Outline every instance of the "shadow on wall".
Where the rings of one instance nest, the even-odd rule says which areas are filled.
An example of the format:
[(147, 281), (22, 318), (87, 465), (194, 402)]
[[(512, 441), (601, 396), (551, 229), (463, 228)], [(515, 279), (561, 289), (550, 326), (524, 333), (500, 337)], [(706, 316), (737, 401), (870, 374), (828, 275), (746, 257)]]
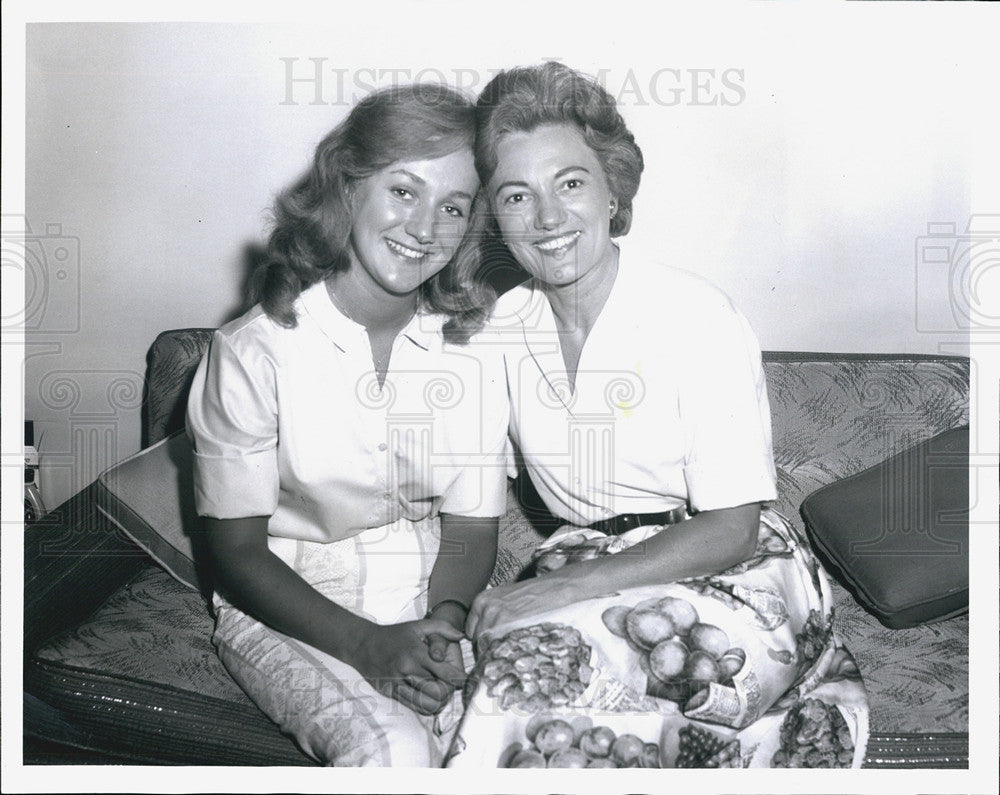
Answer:
[(242, 264), (243, 274), (240, 293), (243, 298), (243, 303), (232, 310), (224, 317), (223, 324), (239, 317), (251, 308), (254, 303), (251, 297), (254, 275), (267, 261), (267, 250), (265, 245), (257, 241), (252, 241), (244, 245), (242, 256)]
[[(149, 431), (154, 419), (173, 429), (183, 427), (183, 407), (173, 407), (176, 415), (165, 418), (151, 418), (148, 398), (150, 387), (150, 379), (167, 380), (183, 379), (183, 383), (178, 387), (186, 392), (194, 375), (194, 370), (177, 373), (154, 371), (152, 365), (163, 336), (162, 333), (153, 343), (146, 355), (147, 376), (144, 384), (141, 408), (141, 447), (145, 448), (158, 439), (151, 439)], [(252, 241), (244, 245), (242, 260), (243, 275), (240, 293), (243, 301), (225, 314), (221, 325), (237, 318), (244, 314), (253, 304), (250, 297), (253, 275), (266, 261), (266, 248), (258, 242)], [(192, 339), (181, 338), (164, 340), (163, 344), (177, 344), (183, 347), (197, 346), (197, 334), (210, 334), (210, 329), (192, 330)], [(159, 353), (159, 359), (170, 359)]]

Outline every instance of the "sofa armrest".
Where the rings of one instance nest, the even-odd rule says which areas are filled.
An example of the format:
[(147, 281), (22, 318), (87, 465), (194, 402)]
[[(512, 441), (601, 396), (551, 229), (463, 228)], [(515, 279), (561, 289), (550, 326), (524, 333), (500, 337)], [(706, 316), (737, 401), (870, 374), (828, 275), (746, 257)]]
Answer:
[(96, 609), (106, 598), (152, 560), (145, 553), (117, 531), (96, 509), (93, 483), (36, 523), (26, 526), (24, 534), (24, 611), (23, 650), (26, 661), (43, 642), (80, 622)]

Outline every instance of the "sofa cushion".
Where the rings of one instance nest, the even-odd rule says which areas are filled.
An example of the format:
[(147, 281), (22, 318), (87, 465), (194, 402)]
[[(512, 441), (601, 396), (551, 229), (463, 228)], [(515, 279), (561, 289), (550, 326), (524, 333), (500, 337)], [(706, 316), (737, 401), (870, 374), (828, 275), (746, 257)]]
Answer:
[(800, 507), (811, 541), (833, 566), (834, 573), (884, 625), (895, 628), (909, 627), (954, 616), (968, 609), (968, 541), (968, 426), (939, 434), (872, 467), (813, 492)]
[(210, 641), (213, 624), (206, 601), (155, 566), (148, 566), (115, 593), (86, 621), (39, 647), (27, 674), (32, 681), (32, 692), (57, 711), (93, 749), (133, 755), (139, 763), (155, 747), (157, 759), (189, 764), (306, 765), (313, 764), (265, 715), (258, 710), (225, 671)]
[(194, 505), (193, 468), (193, 450), (186, 434), (182, 429), (103, 472), (98, 478), (95, 497), (98, 509), (118, 528), (180, 582), (190, 588), (208, 593), (210, 589), (208, 576), (204, 565), (205, 557), (200, 551), (203, 540), (200, 522)]

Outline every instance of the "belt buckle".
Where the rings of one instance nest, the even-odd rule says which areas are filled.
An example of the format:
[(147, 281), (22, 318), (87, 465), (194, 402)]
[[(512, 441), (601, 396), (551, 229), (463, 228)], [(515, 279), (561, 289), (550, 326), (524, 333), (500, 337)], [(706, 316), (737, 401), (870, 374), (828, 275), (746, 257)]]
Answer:
[(640, 521), (638, 515), (634, 514), (625, 514), (620, 517), (619, 524), (620, 528), (616, 534), (616, 536), (641, 525), (639, 523)]

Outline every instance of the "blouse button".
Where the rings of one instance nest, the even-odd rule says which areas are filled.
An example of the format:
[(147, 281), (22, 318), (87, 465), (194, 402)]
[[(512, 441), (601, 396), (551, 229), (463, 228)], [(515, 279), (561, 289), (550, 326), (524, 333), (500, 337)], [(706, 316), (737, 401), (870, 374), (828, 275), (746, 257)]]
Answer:
[(387, 450), (387, 446), (384, 442), (378, 444), (378, 450), (383, 452)]

